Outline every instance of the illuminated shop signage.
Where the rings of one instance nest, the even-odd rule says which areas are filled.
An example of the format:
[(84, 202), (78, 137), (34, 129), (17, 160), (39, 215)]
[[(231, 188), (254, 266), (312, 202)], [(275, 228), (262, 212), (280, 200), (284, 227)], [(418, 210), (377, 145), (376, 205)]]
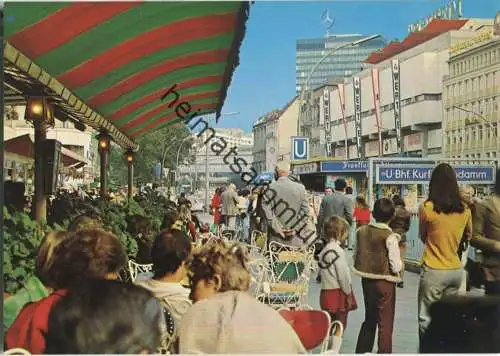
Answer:
[(426, 27), (432, 20), (437, 18), (442, 19), (457, 19), (463, 17), (462, 8), (462, 0), (450, 0), (448, 5), (442, 8), (438, 9), (433, 13), (427, 17), (423, 20), (416, 23), (408, 26), (408, 33), (416, 32), (420, 31)]

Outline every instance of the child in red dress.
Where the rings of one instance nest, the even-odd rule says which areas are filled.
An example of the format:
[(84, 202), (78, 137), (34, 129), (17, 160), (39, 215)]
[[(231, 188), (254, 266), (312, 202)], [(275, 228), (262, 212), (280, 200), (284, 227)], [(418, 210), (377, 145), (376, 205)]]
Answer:
[(347, 317), (349, 311), (357, 309), (357, 304), (352, 290), (350, 270), (344, 250), (341, 246), (347, 237), (350, 228), (348, 223), (344, 219), (337, 216), (333, 216), (326, 221), (323, 229), (325, 236), (326, 245), (318, 256), (321, 278), (321, 284), (320, 305), (323, 310), (328, 311), (333, 320), (339, 320), (346, 329)]

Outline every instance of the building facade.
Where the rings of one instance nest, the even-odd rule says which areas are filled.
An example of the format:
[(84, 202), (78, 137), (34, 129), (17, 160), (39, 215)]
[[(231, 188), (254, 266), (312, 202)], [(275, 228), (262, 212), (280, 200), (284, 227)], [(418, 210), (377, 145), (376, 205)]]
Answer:
[[(79, 184), (88, 184), (92, 183), (99, 173), (99, 159), (97, 151), (97, 145), (96, 132), (87, 127), (82, 130), (77, 129), (74, 124), (68, 121), (62, 122), (56, 118), (54, 128), (50, 128), (47, 132), (47, 139), (54, 139), (60, 142), (66, 153), (85, 164), (83, 168), (79, 168), (76, 172), (64, 172), (62, 185), (68, 184), (73, 186)], [(26, 106), (10, 106), (5, 108), (4, 123), (4, 142), (27, 135), (34, 136), (34, 130), (32, 125), (24, 120)], [(6, 151), (5, 167), (5, 175), (4, 180), (13, 179), (12, 172), (14, 171), (19, 175), (22, 170), (32, 170), (33, 162), (34, 157), (23, 157)], [(24, 163), (19, 165), (20, 161)]]
[(309, 138), (309, 148), (311, 157), (327, 156), (331, 156), (331, 152), (328, 151), (327, 140), (332, 138), (327, 137), (327, 131), (329, 131), (330, 117), (330, 101), (332, 98), (332, 93), (339, 86), (336, 84), (327, 84), (321, 86), (310, 92), (308, 92), (303, 103), (299, 118), (299, 136)]
[[(385, 46), (386, 42), (383, 38), (378, 38), (356, 46), (350, 46), (340, 49), (328, 57), (317, 67), (308, 84), (308, 88), (314, 89), (324, 84), (331, 78), (342, 78), (349, 77), (359, 72), (367, 66), (364, 61), (369, 54), (376, 50)], [(359, 40), (368, 36), (356, 34), (350, 35), (332, 35), (321, 38), (303, 39), (297, 40), (296, 49), (296, 93), (299, 94), (303, 88), (307, 78), (312, 69), (321, 58), (330, 51), (337, 47)]]
[(443, 80), (443, 110), (444, 122), (443, 149), (447, 158), (454, 158), (500, 161), (500, 139), (499, 135), (500, 117), (500, 36), (495, 34), (491, 28), (487, 28), (471, 39), (458, 43), (450, 48), (449, 73)]
[[(230, 168), (230, 164), (224, 163), (224, 153), (219, 155), (209, 147), (216, 140), (212, 139), (207, 145), (203, 144), (209, 131), (199, 138), (201, 139), (196, 138), (193, 148), (195, 152), (195, 163), (189, 164), (181, 159), (179, 159), (179, 165), (178, 172), (182, 179), (186, 179), (190, 181), (194, 187), (204, 186), (206, 171), (206, 163), (208, 158), (209, 185), (212, 190), (219, 186), (226, 185), (234, 174)], [(229, 129), (215, 128), (216, 137), (225, 141), (227, 148), (222, 152), (228, 152), (232, 147), (236, 147), (237, 156), (242, 158), (248, 163), (248, 167), (252, 166), (253, 154), (252, 156), (253, 142), (253, 136), (246, 134), (242, 129)]]
[(492, 20), (444, 20), (436, 19), (420, 32), (410, 34), (404, 41), (391, 43), (382, 50), (371, 54), (366, 61), (374, 66), (363, 71), (354, 78), (346, 79), (342, 85), (343, 96), (338, 87), (330, 92), (329, 110), (331, 118), (330, 132), (332, 144), (330, 151), (332, 156), (353, 159), (377, 156), (391, 156), (404, 155), (412, 157), (442, 157), (442, 80), (448, 73), (449, 48), (454, 44), (477, 35), (478, 31), (492, 24)]
[(299, 101), (296, 96), (290, 103), (280, 110), (275, 110), (258, 119), (253, 126), (254, 143), (253, 154), (253, 166), (259, 173), (273, 171), (277, 162), (281, 160), (290, 161), (291, 145), (292, 136), (296, 136), (297, 130), (297, 123), (299, 111)]
[(267, 113), (254, 122), (253, 127), (254, 144), (253, 151), (253, 168), (259, 173), (272, 170), (272, 162), (276, 162), (278, 157), (277, 149), (278, 143), (278, 126), (277, 128), (278, 119), (281, 114), (281, 110), (274, 110), (268, 113)]

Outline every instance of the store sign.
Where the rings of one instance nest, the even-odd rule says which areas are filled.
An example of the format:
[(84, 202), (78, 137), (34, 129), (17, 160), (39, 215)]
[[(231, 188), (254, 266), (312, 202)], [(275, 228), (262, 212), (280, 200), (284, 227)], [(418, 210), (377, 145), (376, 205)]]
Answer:
[(397, 139), (394, 137), (390, 137), (392, 138), (384, 139), (383, 142), (383, 154), (385, 155), (398, 153)]
[(382, 144), (381, 123), (381, 119), (380, 96), (380, 89), (379, 72), (379, 68), (372, 68), (372, 84), (373, 96), (375, 112), (376, 123), (378, 136), (379, 154), (380, 156), (382, 153)]
[(330, 115), (330, 92), (328, 89), (324, 89), (323, 94), (323, 101), (322, 99), (323, 105), (323, 113), (325, 129), (327, 132), (330, 131), (330, 124), (331, 120)]
[(349, 145), (348, 148), (348, 157), (351, 161), (352, 160), (358, 159), (358, 149), (356, 144), (352, 145)]
[(450, 47), (449, 52), (450, 54), (454, 54), (461, 51), (476, 45), (490, 40), (494, 38), (494, 35), (493, 30), (489, 29), (484, 31), (483, 31), (479, 34), (476, 36), (472, 38), (455, 44)]
[(331, 142), (331, 137), (327, 137), (327, 141), (325, 145), (325, 149), (326, 157), (332, 157), (333, 155), (332, 147)]
[(371, 157), (378, 156), (379, 154), (379, 145), (378, 141), (370, 141), (365, 143), (364, 148), (365, 156), (367, 157)]
[(313, 163), (309, 163), (305, 164), (295, 165), (292, 170), (293, 174), (297, 175), (314, 173), (318, 172), (318, 164), (319, 163), (315, 162)]
[(346, 156), (346, 152), (345, 147), (337, 147), (335, 150), (335, 156), (338, 157), (344, 157)]
[(353, 77), (354, 102), (354, 112), (355, 130), (356, 140), (357, 154), (357, 158), (362, 158), (363, 156), (362, 138), (361, 107), (361, 82), (359, 77)]
[(330, 103), (330, 92), (326, 87), (323, 92), (323, 109), (324, 117), (325, 123), (324, 121), (325, 137), (325, 142), (326, 148), (325, 150), (327, 158), (332, 156), (331, 142), (332, 144), (331, 131), (331, 126)]
[(368, 161), (364, 160), (359, 161), (325, 161), (321, 162), (320, 167), (320, 172), (367, 172), (368, 168)]
[(446, 7), (440, 8), (435, 11), (429, 16), (428, 16), (423, 20), (417, 23), (409, 25), (408, 28), (409, 33), (421, 31), (423, 29), (434, 19), (438, 18), (441, 19), (446, 19), (450, 20), (453, 19), (457, 19), (463, 17), (462, 8), (462, 0), (451, 0)]
[[(376, 167), (376, 180), (377, 184), (429, 184), (434, 166), (435, 165), (398, 165), (392, 164), (394, 165), (382, 165)], [(462, 184), (493, 184), (495, 181), (495, 177), (496, 165), (484, 165), (482, 166), (454, 166), (456, 173), (458, 182)]]
[(309, 139), (304, 137), (293, 137), (291, 138), (292, 148), (292, 161), (301, 160), (305, 160), (309, 159)]
[(393, 59), (392, 62), (393, 91), (394, 120), (396, 133), (397, 145), (400, 153), (404, 153), (404, 149), (402, 143), (402, 132), (401, 125), (402, 127), (401, 110), (401, 104), (400, 81), (400, 64), (399, 59)]
[(411, 134), (404, 137), (404, 145), (405, 149), (407, 152), (421, 150), (422, 148), (422, 133), (420, 132), (416, 132), (418, 133)]
[(347, 139), (348, 141), (347, 125), (345, 113), (345, 89), (344, 84), (338, 84), (337, 87), (337, 92), (338, 90), (340, 108), (342, 117), (342, 121), (344, 129), (344, 136), (346, 148), (342, 151), (344, 152), (343, 156), (347, 159), (349, 158), (348, 155), (348, 150)]
[(324, 145), (326, 143), (326, 139), (325, 130), (321, 129), (320, 128), (320, 132), (319, 139), (320, 145)]

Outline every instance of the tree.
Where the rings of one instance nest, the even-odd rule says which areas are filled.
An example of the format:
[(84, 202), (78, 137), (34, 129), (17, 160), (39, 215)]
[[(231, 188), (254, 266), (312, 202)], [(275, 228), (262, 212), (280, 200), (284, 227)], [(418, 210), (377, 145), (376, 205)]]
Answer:
[[(155, 181), (155, 166), (165, 158), (165, 163), (164, 167), (175, 171), (177, 154), (180, 144), (182, 144), (181, 151), (179, 156), (192, 162), (194, 158), (191, 148), (194, 141), (192, 140), (183, 143), (181, 142), (190, 134), (189, 130), (184, 126), (170, 126), (158, 130), (143, 136), (138, 139), (139, 149), (135, 156), (134, 165), (134, 177), (145, 183)], [(110, 150), (109, 171), (110, 182), (117, 185), (127, 185), (127, 165), (124, 158), (125, 151), (114, 144)]]

